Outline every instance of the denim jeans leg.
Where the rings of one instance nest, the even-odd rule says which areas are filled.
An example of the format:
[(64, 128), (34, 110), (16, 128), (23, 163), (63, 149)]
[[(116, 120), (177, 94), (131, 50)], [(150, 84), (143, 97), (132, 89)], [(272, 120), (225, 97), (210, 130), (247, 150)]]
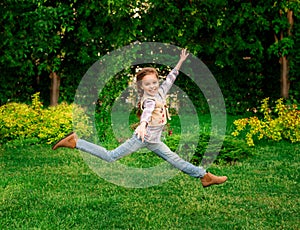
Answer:
[(133, 137), (125, 142), (115, 149), (113, 150), (108, 150), (103, 147), (89, 142), (81, 139), (78, 139), (76, 144), (76, 148), (82, 151), (89, 153), (102, 159), (108, 162), (113, 162), (136, 151), (141, 148), (145, 145), (134, 136)]
[(198, 167), (184, 160), (179, 156), (175, 153), (170, 150), (168, 146), (161, 142), (162, 143), (149, 144), (148, 143), (147, 148), (154, 152), (159, 156), (171, 164), (171, 165), (185, 173), (193, 177), (200, 178), (198, 177), (203, 177), (206, 172), (205, 168), (199, 167)]

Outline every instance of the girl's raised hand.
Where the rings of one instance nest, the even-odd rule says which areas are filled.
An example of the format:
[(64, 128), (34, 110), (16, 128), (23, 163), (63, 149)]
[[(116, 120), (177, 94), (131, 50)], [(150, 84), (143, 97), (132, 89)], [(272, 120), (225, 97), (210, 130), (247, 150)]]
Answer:
[(185, 61), (189, 54), (188, 52), (187, 54), (187, 49), (182, 49), (180, 56), (180, 60), (183, 61)]
[(182, 49), (180, 56), (180, 59), (175, 67), (175, 69), (179, 71), (183, 62), (185, 61), (189, 54), (188, 52), (187, 54), (187, 49)]

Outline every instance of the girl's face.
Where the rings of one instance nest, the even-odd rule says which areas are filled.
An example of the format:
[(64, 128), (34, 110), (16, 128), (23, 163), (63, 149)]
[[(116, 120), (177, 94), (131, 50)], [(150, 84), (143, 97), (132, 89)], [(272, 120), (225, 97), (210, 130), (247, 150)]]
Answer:
[(159, 81), (156, 75), (154, 74), (148, 74), (150, 75), (145, 75), (142, 80), (141, 88), (143, 89), (145, 93), (151, 96), (155, 96), (158, 92), (159, 86)]

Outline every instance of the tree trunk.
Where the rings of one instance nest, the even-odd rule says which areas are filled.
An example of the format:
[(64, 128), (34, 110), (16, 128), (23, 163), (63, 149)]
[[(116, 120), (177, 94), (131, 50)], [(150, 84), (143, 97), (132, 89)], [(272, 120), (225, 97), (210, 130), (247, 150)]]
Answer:
[[(286, 100), (289, 96), (290, 83), (289, 80), (289, 62), (287, 57), (286, 55), (282, 57), (281, 56), (279, 60), (280, 66), (280, 74), (281, 92), (281, 97), (285, 98)], [(293, 11), (289, 10), (288, 10), (286, 15), (288, 20), (289, 25), (290, 25), (287, 32), (288, 36), (292, 36), (291, 31), (293, 27), (294, 23), (293, 15)], [(280, 39), (281, 41), (284, 37), (284, 33), (285, 32), (281, 31), (280, 35)], [(275, 34), (275, 39), (278, 43), (278, 39)], [(279, 13), (282, 15), (282, 12)]]
[(59, 93), (60, 81), (60, 77), (55, 73), (57, 72), (51, 72), (49, 78), (50, 76), (51, 81), (50, 96), (50, 106), (56, 106), (58, 103)]
[(286, 56), (282, 57), (281, 56), (279, 63), (280, 61), (281, 69), (280, 73), (281, 89), (281, 97), (287, 99), (289, 95), (290, 82), (289, 81), (289, 63)]

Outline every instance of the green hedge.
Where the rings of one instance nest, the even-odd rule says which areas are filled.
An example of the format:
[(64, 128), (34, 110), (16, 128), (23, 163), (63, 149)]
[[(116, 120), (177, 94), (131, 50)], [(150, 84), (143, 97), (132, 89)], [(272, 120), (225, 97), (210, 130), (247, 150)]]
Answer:
[(281, 98), (275, 101), (275, 105), (271, 107), (269, 98), (264, 98), (266, 99), (262, 100), (260, 108), (254, 110), (259, 113), (253, 116), (239, 119), (234, 121), (235, 129), (232, 133), (233, 136), (237, 136), (244, 133), (248, 146), (254, 146), (256, 141), (263, 139), (278, 141), (285, 140), (289, 141), (293, 143), (300, 142), (300, 115), (299, 104), (297, 101), (293, 101), (293, 103), (287, 102)]
[[(76, 123), (76, 132), (82, 137), (88, 137), (92, 135), (92, 128), (88, 121), (83, 109), (77, 107), (71, 104), (62, 103), (57, 106), (44, 108), (41, 102), (40, 103), (39, 93), (37, 93), (32, 96), (32, 102), (30, 105), (12, 102), (0, 107), (0, 144), (20, 142), (30, 142), (34, 144), (38, 143), (53, 144), (73, 130), (73, 111), (76, 109), (75, 115), (80, 117), (81, 123)], [(165, 143), (174, 151), (183, 148), (189, 151), (184, 151), (187, 155), (183, 157), (195, 163), (199, 164), (207, 151), (208, 143), (210, 139), (210, 133), (200, 133), (200, 136), (196, 137), (195, 135), (185, 136), (174, 134), (167, 137)], [(221, 161), (232, 162), (252, 154), (245, 142), (230, 136), (226, 136), (216, 161)], [(209, 146), (209, 152), (214, 152), (216, 146)], [(179, 146), (180, 140), (184, 137), (184, 146)], [(198, 138), (197, 146), (195, 146), (195, 138)]]
[(31, 105), (12, 102), (13, 103), (8, 103), (0, 107), (0, 143), (5, 143), (13, 141), (32, 140), (33, 143), (43, 143), (52, 144), (60, 139), (73, 130), (72, 117), (72, 113), (73, 109), (76, 109), (76, 115), (81, 117), (83, 122), (76, 125), (76, 131), (80, 133), (81, 136), (87, 136), (91, 135), (91, 128), (85, 115), (83, 110), (74, 106), (73, 104), (62, 103), (54, 107), (43, 108), (43, 104), (40, 102), (39, 93), (37, 93), (32, 96), (32, 101)]

